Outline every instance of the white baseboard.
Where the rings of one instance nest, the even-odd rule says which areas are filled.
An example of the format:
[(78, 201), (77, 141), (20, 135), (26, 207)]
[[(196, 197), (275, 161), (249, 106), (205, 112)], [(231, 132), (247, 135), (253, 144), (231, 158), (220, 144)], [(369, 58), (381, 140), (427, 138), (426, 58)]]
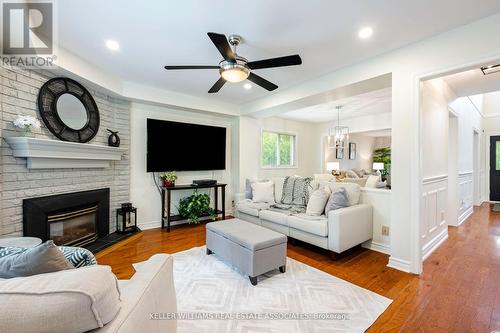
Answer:
[(161, 223), (158, 221), (154, 221), (152, 222), (147, 222), (138, 224), (138, 227), (142, 230), (146, 230), (150, 229), (159, 228), (161, 227)]
[(382, 243), (376, 242), (370, 240), (362, 244), (362, 247), (375, 251), (383, 253), (389, 255), (391, 254), (390, 247), (390, 245)]
[(389, 259), (387, 266), (404, 272), (409, 273), (411, 272), (411, 264), (409, 261), (401, 259), (396, 258), (392, 256), (390, 256)]
[(469, 218), (473, 213), (473, 207), (471, 206), (458, 218), (458, 222), (457, 226), (461, 225), (461, 224)]
[(441, 232), (425, 245), (423, 246), (422, 251), (422, 261), (426, 260), (448, 237), (448, 232), (447, 228), (446, 228), (441, 231)]

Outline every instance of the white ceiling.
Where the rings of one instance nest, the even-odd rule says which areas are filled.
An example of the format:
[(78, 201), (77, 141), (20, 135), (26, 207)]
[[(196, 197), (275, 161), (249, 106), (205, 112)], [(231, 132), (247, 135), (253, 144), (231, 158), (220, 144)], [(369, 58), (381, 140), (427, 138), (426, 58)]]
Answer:
[[(326, 73), (464, 24), (500, 11), (500, 0), (481, 0), (479, 6), (476, 0), (376, 0), (354, 0), (350, 1), (332, 0), (287, 1), (281, 0), (226, 1), (222, 0), (203, 1), (189, 0), (180, 1), (86, 0), (58, 1), (58, 28), (60, 45), (83, 59), (124, 80), (153, 86), (158, 88), (240, 104), (271, 94), (256, 85), (249, 91), (243, 89), (241, 84), (227, 84), (218, 94), (208, 95), (207, 91), (218, 78), (218, 70), (200, 70), (168, 72), (163, 69), (163, 65), (194, 64), (216, 65), (221, 57), (206, 35), (209, 31), (227, 34), (240, 34), (245, 40), (239, 49), (239, 53), (251, 60), (294, 54), (299, 53), (304, 61), (302, 66), (260, 70), (255, 72), (283, 88), (291, 86)], [(359, 40), (356, 34), (362, 26), (373, 26), (374, 34), (370, 40)], [(104, 46), (107, 39), (116, 39), (120, 44), (120, 50), (113, 53)]]
[(327, 122), (337, 119), (337, 112), (335, 107), (339, 104), (343, 106), (340, 112), (340, 120), (351, 118), (374, 115), (384, 113), (391, 112), (392, 108), (392, 101), (391, 97), (393, 88), (389, 87), (354, 96), (312, 106), (280, 114), (279, 117), (293, 120), (316, 123)]
[(487, 75), (484, 75), (480, 69), (473, 69), (444, 77), (444, 79), (455, 93), (460, 97), (469, 96), (486, 93), (497, 91), (500, 91), (500, 73), (495, 73)]

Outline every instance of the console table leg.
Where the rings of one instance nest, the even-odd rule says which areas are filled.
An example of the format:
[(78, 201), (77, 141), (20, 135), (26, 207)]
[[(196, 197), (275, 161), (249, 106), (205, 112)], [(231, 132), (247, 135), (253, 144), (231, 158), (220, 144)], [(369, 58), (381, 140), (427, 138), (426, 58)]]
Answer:
[(165, 210), (165, 190), (162, 189), (161, 194), (161, 206), (162, 210), (161, 217), (161, 227), (163, 230), (164, 226)]
[(168, 189), (167, 192), (167, 232), (170, 232), (170, 219), (171, 211), (170, 213), (171, 207), (171, 193)]
[(222, 207), (222, 220), (225, 220), (225, 187), (222, 187), (221, 190)]
[(218, 188), (216, 187), (214, 187), (214, 207), (216, 214), (218, 210)]

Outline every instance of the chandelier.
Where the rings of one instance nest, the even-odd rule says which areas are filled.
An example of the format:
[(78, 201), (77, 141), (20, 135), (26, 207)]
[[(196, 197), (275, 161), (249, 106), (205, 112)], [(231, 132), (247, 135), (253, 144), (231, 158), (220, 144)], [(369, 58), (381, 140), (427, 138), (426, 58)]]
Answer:
[(349, 139), (349, 128), (346, 126), (340, 126), (340, 111), (343, 107), (340, 105), (336, 106), (337, 114), (337, 126), (333, 127), (329, 129), (328, 142), (328, 148), (334, 148), (338, 150), (343, 150), (346, 146), (347, 142)]

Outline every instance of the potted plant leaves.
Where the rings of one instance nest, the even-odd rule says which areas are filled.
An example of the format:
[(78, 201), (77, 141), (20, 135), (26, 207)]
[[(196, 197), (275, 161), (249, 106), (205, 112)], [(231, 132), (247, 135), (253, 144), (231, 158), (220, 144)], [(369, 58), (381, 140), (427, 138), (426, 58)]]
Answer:
[(178, 178), (174, 170), (169, 172), (166, 172), (160, 175), (160, 179), (162, 182), (162, 186), (167, 187), (171, 187), (175, 186), (175, 182), (177, 179)]
[(180, 200), (178, 208), (179, 213), (182, 217), (187, 219), (189, 223), (198, 223), (200, 217), (205, 216), (210, 216), (213, 221), (217, 218), (217, 214), (214, 209), (210, 205), (210, 198), (208, 194), (195, 191), (191, 196), (183, 198)]

